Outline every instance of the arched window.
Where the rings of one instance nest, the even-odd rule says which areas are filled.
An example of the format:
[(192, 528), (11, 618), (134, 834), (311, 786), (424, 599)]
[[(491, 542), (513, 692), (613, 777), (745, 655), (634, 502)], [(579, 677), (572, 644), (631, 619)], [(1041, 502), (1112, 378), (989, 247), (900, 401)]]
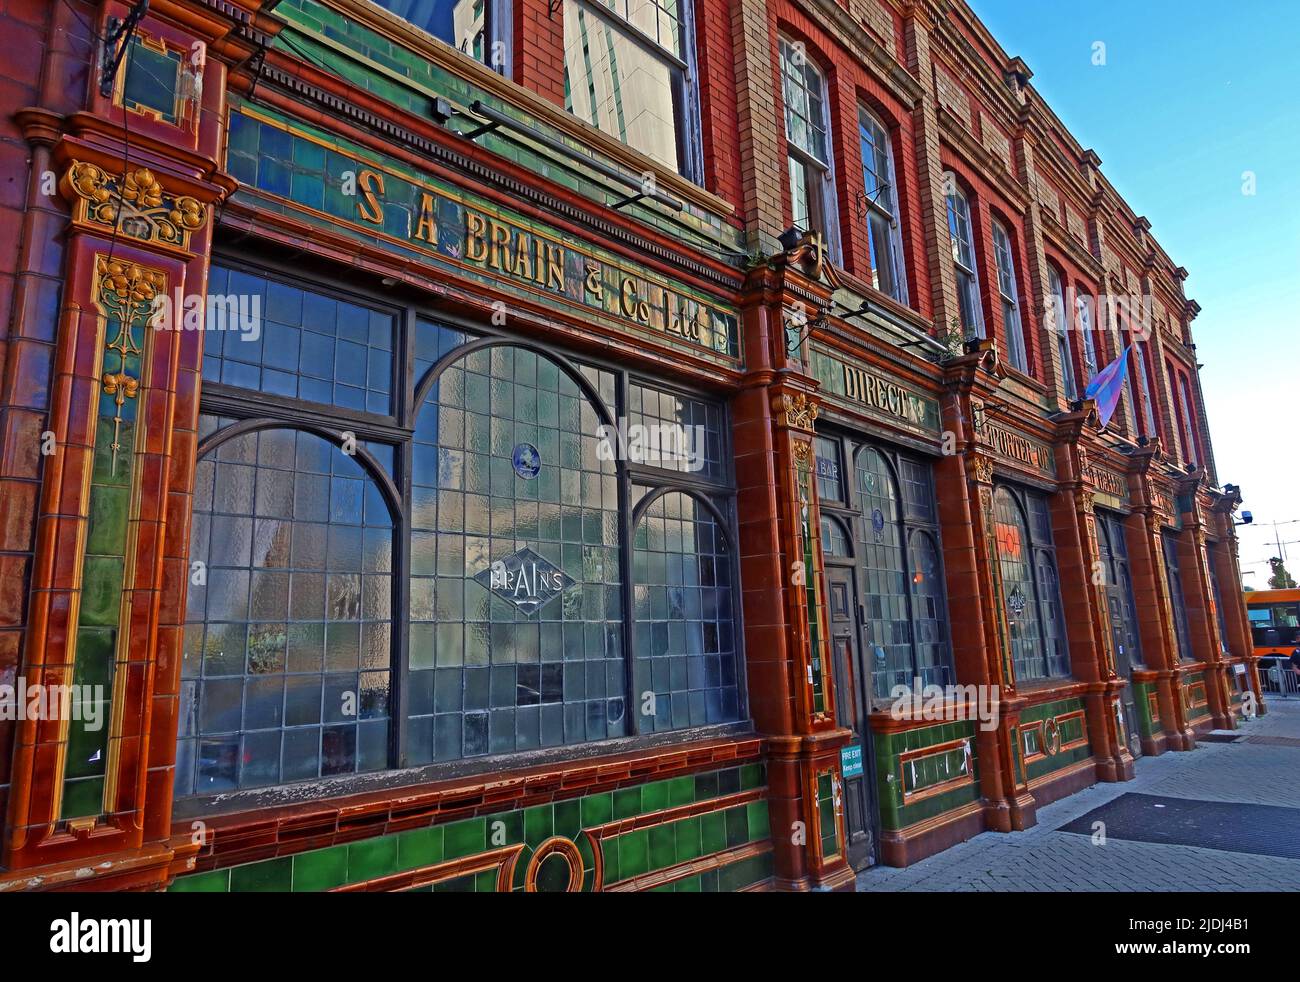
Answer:
[(552, 359), (525, 348), (500, 345), (478, 349), (444, 366), (421, 405), (414, 442), (411, 556), (407, 761), (415, 763), (512, 752), (620, 736), (628, 733), (622, 628), (618, 482), (615, 462), (601, 457), (597, 428), (611, 418), (609, 412)]
[(859, 106), (859, 136), (864, 175), (864, 191), (872, 283), (876, 288), (903, 303), (907, 303), (907, 289), (902, 257), (897, 186), (895, 180), (892, 148), (888, 130), (871, 112)]
[(1094, 332), (1093, 297), (1082, 290), (1077, 290), (1075, 299), (1076, 313), (1076, 324), (1081, 340), (1081, 356), (1084, 375), (1083, 384), (1085, 388), (1097, 374), (1098, 366), (1096, 339)]
[(1058, 578), (1046, 498), (1038, 494), (1001, 485), (994, 492), (994, 524), (1006, 617), (1011, 637), (1014, 670), (1018, 681), (1025, 682), (1069, 675), (1069, 664)]
[(1025, 374), (1029, 370), (1024, 331), (1020, 313), (1017, 283), (1011, 241), (1004, 227), (995, 221), (992, 227), (997, 264), (999, 287), (1004, 323), (1007, 335), (1010, 361), (1013, 367)]
[(1132, 344), (1132, 354), (1134, 361), (1133, 373), (1139, 380), (1142, 408), (1139, 419), (1142, 426), (1141, 435), (1153, 438), (1159, 434), (1155, 420), (1146, 346), (1144, 342), (1138, 341)]
[(821, 232), (832, 257), (839, 254), (829, 118), (825, 77), (809, 56), (803, 45), (781, 37), (779, 47), (785, 117), (792, 224), (801, 230)]
[[(881, 449), (862, 447), (857, 456), (857, 490), (862, 516), (862, 536), (859, 550), (867, 615), (867, 652), (872, 674), (872, 689), (876, 700), (887, 700), (895, 686), (913, 687), (918, 677), (923, 685), (946, 685), (952, 681), (951, 651), (947, 631), (947, 614), (933, 513), (933, 493), (928, 468), (912, 460), (890, 461)], [(901, 499), (895, 469), (902, 465), (907, 476), (907, 496)]]
[[(436, 778), (441, 762), (533, 751), (743, 720), (732, 469), (726, 406), (619, 370), (577, 363), (527, 340), (476, 334), (382, 301), (217, 263), (218, 284), (259, 298), (275, 351), (246, 332), (246, 349), (208, 338), (190, 560), (202, 574), (189, 591), (176, 781), (182, 812), (200, 815), (215, 795), (302, 782), (282, 799), (314, 797), (327, 777), (338, 794), (375, 786), (362, 772), (425, 764)], [(633, 671), (644, 625), (650, 683), (638, 690)], [(276, 420), (231, 419), (259, 401), (275, 408)], [(410, 351), (412, 383), (394, 371), (390, 353)], [(644, 624), (633, 619), (633, 590), (652, 604)]]
[(967, 197), (953, 173), (946, 172), (944, 178), (947, 189), (947, 215), (953, 259), (957, 278), (957, 297), (962, 327), (967, 338), (985, 337), (981, 307), (973, 226)]
[[(393, 606), (393, 519), (386, 499), (364, 457), (316, 434), (284, 428), (268, 428), (231, 436), (196, 463), (190, 558), (193, 571), (188, 592), (176, 776), (177, 795), (205, 794), (386, 768), (388, 762)], [(218, 425), (209, 416), (205, 429)]]
[(852, 556), (849, 534), (841, 520), (833, 516), (823, 515), (821, 519), (821, 538), (823, 554), (826, 558), (848, 558)]
[(1066, 314), (1067, 309), (1063, 283), (1060, 275), (1054, 266), (1048, 265), (1049, 294), (1046, 314), (1050, 330), (1054, 336), (1061, 369), (1061, 379), (1064, 396), (1071, 403), (1079, 397), (1068, 334), (1069, 321)]
[[(662, 730), (733, 721), (739, 718), (738, 667), (733, 622), (732, 560), (727, 538), (712, 509), (690, 494), (674, 491), (650, 498), (641, 508), (634, 539), (634, 620), (635, 688), (645, 730)], [(648, 704), (645, 693), (654, 693)]]

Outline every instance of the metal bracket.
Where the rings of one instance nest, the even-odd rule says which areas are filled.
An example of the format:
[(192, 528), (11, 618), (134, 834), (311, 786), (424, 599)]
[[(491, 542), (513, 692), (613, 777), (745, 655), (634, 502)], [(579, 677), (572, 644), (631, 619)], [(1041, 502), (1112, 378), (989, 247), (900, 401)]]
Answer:
[(122, 22), (111, 17), (102, 57), (99, 89), (102, 97), (107, 98), (112, 97), (117, 75), (130, 44), (132, 34), (148, 10), (150, 0), (139, 0)]

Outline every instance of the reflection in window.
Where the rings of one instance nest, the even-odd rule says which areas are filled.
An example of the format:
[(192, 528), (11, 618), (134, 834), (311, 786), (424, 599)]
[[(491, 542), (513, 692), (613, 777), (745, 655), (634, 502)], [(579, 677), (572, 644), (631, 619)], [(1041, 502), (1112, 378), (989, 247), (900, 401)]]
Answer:
[(821, 519), (821, 539), (823, 554), (825, 558), (847, 558), (851, 556), (849, 537), (844, 525), (839, 519), (824, 515)]
[(189, 585), (181, 690), (176, 785), (178, 795), (201, 794), (381, 769), (387, 766), (392, 628), (392, 518), (377, 484), (355, 457), (312, 433), (274, 428), (232, 438), (196, 463), (190, 561), (203, 563), (205, 582)]
[(504, 0), (375, 0), (378, 4), (419, 28), (498, 71), (504, 71), (507, 64), (506, 44), (501, 43), (494, 50), (493, 41), (502, 42), (509, 17), (509, 4)]
[(670, 492), (651, 501), (635, 530), (634, 593), (636, 693), (654, 692), (653, 705), (641, 704), (642, 730), (664, 730), (739, 720), (739, 695), (735, 638), (732, 617), (733, 600), (730, 556), (724, 533), (710, 511), (697, 499), (682, 492)]
[(821, 232), (833, 256), (837, 255), (838, 241), (833, 233), (835, 202), (832, 179), (825, 79), (803, 46), (782, 38), (780, 42), (780, 61), (782, 73), (792, 217), (793, 225), (801, 230)]
[(902, 302), (907, 300), (906, 282), (903, 270), (897, 190), (894, 175), (893, 155), (888, 131), (874, 115), (859, 107), (859, 135), (864, 174), (864, 190), (867, 218), (868, 245), (872, 269), (872, 283), (877, 289)]
[(968, 199), (959, 186), (954, 175), (950, 171), (944, 177), (948, 189), (947, 202), (947, 215), (953, 260), (957, 281), (958, 302), (961, 325), (967, 338), (984, 337), (985, 333), (980, 302), (978, 273), (972, 223)]
[(391, 415), (394, 314), (267, 277), (214, 263), (210, 271), (203, 367), (204, 380), (285, 397), (332, 405), (344, 409)]
[(1012, 249), (1009, 236), (1001, 224), (993, 222), (993, 238), (997, 265), (999, 289), (1004, 323), (1007, 335), (1010, 361), (1013, 367), (1024, 373), (1028, 373), (1028, 364), (1023, 326), (1020, 315), (1018, 291)]
[(564, 0), (565, 76), (565, 101), (568, 111), (671, 169), (692, 176), (687, 161), (687, 63), (682, 4), (672, 0), (594, 0), (590, 3)]
[(1068, 334), (1069, 322), (1066, 317), (1066, 304), (1063, 285), (1059, 274), (1055, 268), (1048, 265), (1049, 293), (1046, 314), (1049, 330), (1055, 335), (1061, 374), (1062, 387), (1065, 398), (1071, 402), (1079, 397)]
[[(411, 628), (408, 691), (407, 760), (420, 763), (601, 740), (628, 733), (622, 631), (618, 488), (614, 462), (598, 459), (597, 410), (575, 381), (553, 361), (530, 350), (503, 345), (478, 350), (446, 367), (427, 397), (417, 420), (413, 465), (411, 556)], [(558, 591), (528, 575), (513, 591), (492, 585), (491, 569), (528, 549), (540, 558), (539, 570), (561, 570), (572, 582)], [(540, 603), (533, 610), (519, 602), (529, 597)]]

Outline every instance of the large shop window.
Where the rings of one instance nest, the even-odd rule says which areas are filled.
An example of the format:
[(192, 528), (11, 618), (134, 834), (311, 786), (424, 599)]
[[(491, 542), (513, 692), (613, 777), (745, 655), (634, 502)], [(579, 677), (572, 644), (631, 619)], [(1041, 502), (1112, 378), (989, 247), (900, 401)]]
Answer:
[(1013, 661), (1017, 682), (1026, 682), (1068, 676), (1070, 671), (1048, 499), (1040, 493), (1000, 484), (994, 492), (994, 521), (1006, 616), (1011, 635)]
[(1174, 623), (1175, 635), (1179, 658), (1184, 661), (1193, 661), (1193, 655), (1190, 640), (1191, 636), (1185, 600), (1177, 540), (1174, 535), (1166, 532), (1162, 534), (1162, 545), (1166, 567), (1167, 581)]
[(830, 145), (830, 134), (825, 77), (811, 59), (803, 44), (780, 38), (779, 49), (785, 117), (792, 223), (801, 230), (821, 232), (832, 257), (838, 259), (839, 251), (836, 218), (836, 201)]
[(564, 78), (566, 109), (665, 166), (697, 181), (702, 178), (698, 142), (699, 121), (695, 101), (689, 3), (685, 0), (564, 0)]
[(506, 72), (509, 67), (510, 0), (375, 0), (378, 4), (405, 20), (499, 72)]
[(985, 336), (973, 229), (968, 198), (960, 187), (954, 174), (947, 172), (944, 176), (947, 192), (947, 216), (952, 253), (957, 281), (958, 304), (962, 329), (968, 339)]
[(867, 649), (871, 664), (874, 699), (887, 700), (895, 686), (913, 687), (918, 677), (923, 685), (946, 685), (954, 681), (942, 568), (939, 553), (939, 534), (930, 465), (920, 460), (868, 446), (858, 452), (856, 466), (858, 495), (862, 514), (861, 565), (866, 609)]
[[(265, 296), (293, 295), (292, 310), (313, 311), (275, 326), (265, 317), (262, 338), (318, 335), (335, 345), (333, 376), (304, 399), (274, 399), (275, 419), (259, 417), (272, 345), (249, 341), (250, 352), (225, 348), (205, 361), (204, 410), (189, 558), (204, 573), (189, 591), (176, 785), (178, 796), (209, 794), (405, 766), (506, 754), (741, 721), (744, 717), (732, 488), (725, 407), (613, 369), (579, 364), (525, 342), (476, 334), (367, 301), (231, 266), (215, 265), (214, 281)], [(383, 386), (389, 414), (368, 413), (338, 381), (345, 361), (410, 349), (412, 371)], [(662, 435), (659, 443), (625, 439), (633, 425)], [(361, 351), (339, 352), (362, 325), (367, 329)], [(300, 362), (273, 369), (302, 382)], [(409, 345), (397, 325), (414, 324)]]
[(871, 112), (859, 107), (859, 136), (864, 175), (864, 193), (872, 282), (875, 288), (903, 303), (907, 303), (907, 291), (902, 256), (898, 198), (892, 147), (888, 130)]
[(1108, 609), (1119, 635), (1118, 639), (1125, 651), (1116, 653), (1126, 658), (1128, 665), (1142, 665), (1142, 658), (1139, 633), (1137, 628), (1136, 609), (1128, 556), (1123, 517), (1113, 513), (1100, 510), (1095, 512), (1099, 534), (1098, 544), (1106, 582)]

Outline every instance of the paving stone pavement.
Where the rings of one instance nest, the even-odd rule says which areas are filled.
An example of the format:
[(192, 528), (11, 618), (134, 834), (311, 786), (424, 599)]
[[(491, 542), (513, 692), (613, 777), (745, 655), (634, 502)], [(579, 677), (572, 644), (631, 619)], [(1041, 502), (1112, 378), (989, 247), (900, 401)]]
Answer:
[[(1138, 760), (1133, 782), (1097, 785), (1038, 810), (1035, 828), (1010, 834), (987, 832), (905, 869), (878, 867), (862, 872), (857, 880), (858, 891), (1156, 891), (1300, 891), (1300, 861), (1187, 846), (1124, 841), (1113, 837), (1096, 846), (1090, 836), (1059, 832), (1055, 829), (1127, 793), (1300, 808), (1300, 748), (1242, 743), (1201, 743), (1195, 751)], [(1241, 725), (1243, 735), (1300, 738), (1300, 699), (1268, 699), (1268, 715)]]

